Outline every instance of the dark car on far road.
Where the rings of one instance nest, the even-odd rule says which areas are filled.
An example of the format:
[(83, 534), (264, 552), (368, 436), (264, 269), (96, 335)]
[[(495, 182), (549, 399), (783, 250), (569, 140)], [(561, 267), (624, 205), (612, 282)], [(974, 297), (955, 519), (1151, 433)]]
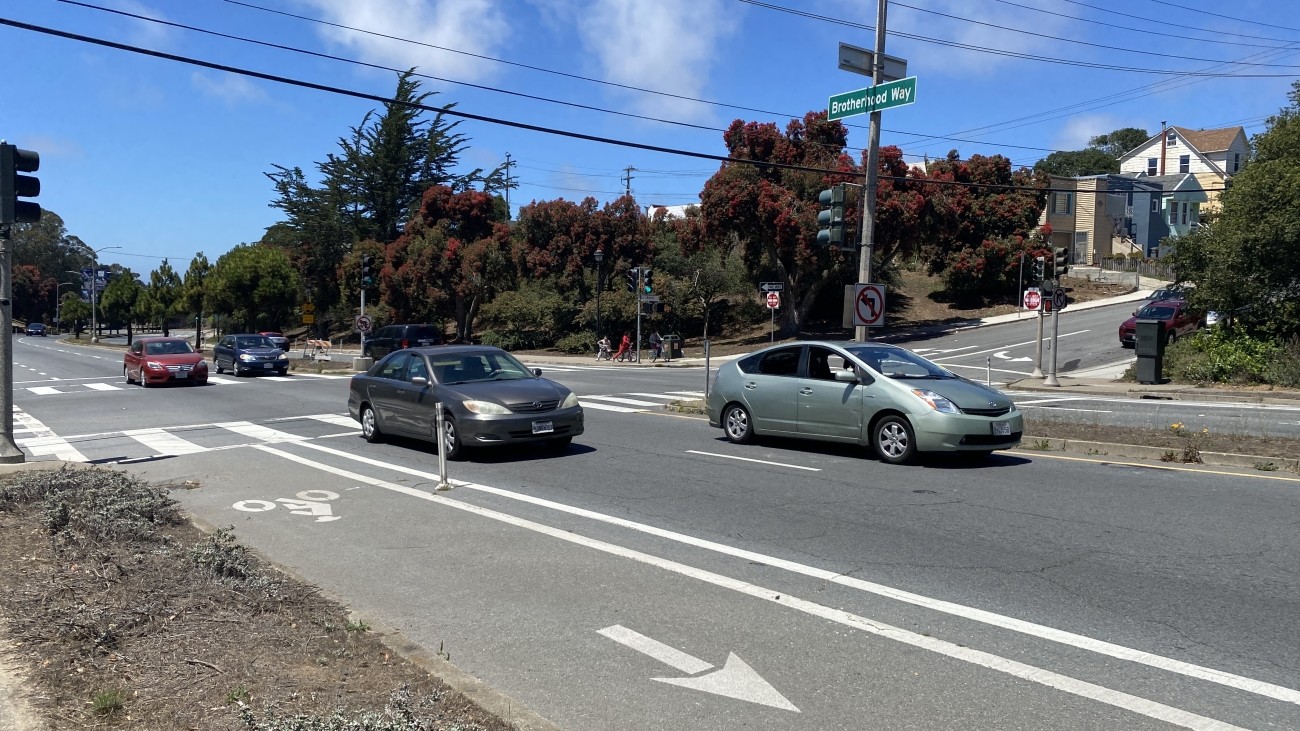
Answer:
[(563, 385), (541, 377), (541, 369), (531, 370), (505, 351), (491, 346), (464, 345), (399, 349), (351, 379), (348, 402), (350, 416), (360, 422), (362, 437), (373, 443), (390, 434), (437, 443), (435, 404), (442, 403), (444, 414), (444, 453), (449, 460), (462, 458), (466, 449), (539, 443), (559, 451), (567, 449), (573, 438), (584, 432), (584, 412), (575, 394)]
[(1166, 342), (1171, 343), (1180, 337), (1192, 334), (1197, 330), (1200, 323), (1200, 317), (1191, 311), (1187, 302), (1183, 300), (1166, 300), (1148, 304), (1142, 307), (1120, 325), (1118, 331), (1118, 337), (1121, 345), (1126, 348), (1134, 347), (1136, 340), (1136, 324), (1139, 319), (1163, 320)]
[(287, 375), (289, 363), (287, 354), (263, 334), (234, 334), (224, 336), (213, 348), (213, 361), (218, 375), (230, 370), (237, 376), (248, 374), (275, 374), (281, 376)]
[(280, 332), (274, 331), (263, 331), (258, 334), (265, 336), (277, 347), (287, 352), (290, 350), (288, 338)]
[(441, 327), (433, 324), (396, 324), (384, 326), (366, 337), (362, 355), (379, 360), (395, 350), (443, 344), (443, 336)]
[(45, 325), (42, 323), (37, 322), (27, 323), (25, 333), (29, 336), (40, 336), (44, 337), (47, 335)]

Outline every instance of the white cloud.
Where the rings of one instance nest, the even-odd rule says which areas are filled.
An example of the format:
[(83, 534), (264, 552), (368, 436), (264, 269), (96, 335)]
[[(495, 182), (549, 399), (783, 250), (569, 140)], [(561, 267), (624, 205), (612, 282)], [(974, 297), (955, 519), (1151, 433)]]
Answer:
[[(497, 72), (497, 64), (460, 53), (454, 53), (429, 47), (437, 46), (475, 54), (496, 56), (509, 40), (510, 28), (501, 3), (494, 0), (300, 0), (305, 4), (317, 10), (325, 21), (359, 29), (358, 31), (322, 26), (320, 32), (327, 40), (352, 52), (366, 62), (401, 69), (416, 67), (418, 72), (463, 81), (475, 81), (490, 77)], [(384, 38), (375, 33), (393, 37)]]
[(1052, 146), (1059, 150), (1080, 150), (1086, 148), (1089, 140), (1094, 137), (1133, 125), (1108, 115), (1080, 115), (1069, 118), (1057, 126), (1056, 133)]
[[(132, 36), (125, 42), (135, 45), (156, 49), (172, 46), (179, 36), (177, 30), (163, 24), (110, 14), (110, 16), (128, 24)], [(163, 13), (134, 0), (115, 0), (106, 6), (128, 13), (158, 20), (168, 20)]]
[[(735, 3), (731, 0), (573, 0), (564, 3), (553, 0), (533, 0), (545, 16), (555, 13), (567, 15), (604, 80), (690, 97), (704, 98), (708, 80), (723, 56), (724, 40), (737, 30)], [(634, 111), (672, 119), (694, 120), (709, 119), (711, 114), (708, 106), (684, 100), (635, 92), (626, 92)]]
[(266, 98), (266, 93), (247, 78), (236, 74), (221, 74), (214, 77), (202, 72), (195, 71), (191, 77), (192, 83), (198, 90), (206, 95), (216, 98), (228, 104), (234, 104), (245, 101), (260, 101)]

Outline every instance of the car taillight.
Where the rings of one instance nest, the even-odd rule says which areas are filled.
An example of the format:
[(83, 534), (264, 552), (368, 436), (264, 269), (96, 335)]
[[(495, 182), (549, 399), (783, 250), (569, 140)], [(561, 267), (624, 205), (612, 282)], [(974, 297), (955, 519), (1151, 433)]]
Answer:
[(400, 342), (401, 348), (404, 349), (409, 347), (409, 340), (404, 338)]

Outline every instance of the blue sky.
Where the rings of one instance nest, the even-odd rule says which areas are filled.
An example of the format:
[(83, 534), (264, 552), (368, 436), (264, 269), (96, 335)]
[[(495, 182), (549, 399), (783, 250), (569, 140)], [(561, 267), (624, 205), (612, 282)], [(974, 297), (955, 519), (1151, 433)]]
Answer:
[[(0, 18), (369, 94), (392, 95), (397, 68), (416, 67), (436, 103), (456, 103), (465, 112), (563, 130), (709, 154), (725, 154), (720, 133), (734, 118), (784, 123), (827, 105), (828, 96), (870, 85), (869, 78), (836, 69), (839, 42), (873, 48), (876, 0), (85, 0), (87, 4), (360, 62), (331, 60), (140, 20), (58, 0), (8, 0), (0, 4)], [(918, 77), (916, 104), (884, 111), (881, 143), (901, 146), (908, 158), (1000, 153), (1027, 167), (1053, 150), (1080, 149), (1091, 136), (1130, 126), (1157, 133), (1162, 122), (1195, 129), (1242, 125), (1251, 136), (1281, 107), (1300, 70), (1300, 4), (1286, 0), (890, 0), (886, 53), (908, 60), (908, 74)], [(0, 139), (41, 153), (42, 205), (64, 218), (68, 231), (102, 252), (101, 262), (117, 262), (145, 275), (166, 259), (182, 273), (198, 250), (213, 261), (236, 244), (255, 241), (280, 218), (266, 173), (276, 164), (313, 171), (376, 103), (177, 63), (0, 25), (0, 68), (6, 68)], [(533, 200), (612, 200), (625, 190), (625, 168), (632, 167), (630, 189), (642, 205), (692, 203), (718, 163), (467, 121), (458, 129), (471, 139), (461, 165), (489, 169), (511, 156), (519, 186), (510, 196), (513, 211)], [(850, 118), (850, 146), (867, 145), (867, 116)], [(1235, 78), (1186, 75), (1206, 70)]]

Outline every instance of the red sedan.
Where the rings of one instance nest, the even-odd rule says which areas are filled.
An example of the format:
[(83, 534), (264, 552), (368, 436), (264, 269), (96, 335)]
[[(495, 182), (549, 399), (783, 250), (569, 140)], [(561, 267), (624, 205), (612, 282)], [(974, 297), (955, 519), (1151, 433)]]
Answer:
[(124, 355), (123, 372), (127, 383), (138, 382), (144, 387), (175, 382), (180, 382), (204, 385), (208, 380), (208, 365), (202, 354), (196, 351), (187, 339), (175, 337), (149, 337), (135, 340)]
[(1190, 335), (1197, 330), (1200, 318), (1189, 310), (1188, 304), (1183, 300), (1166, 300), (1147, 304), (1119, 326), (1118, 336), (1121, 345), (1126, 348), (1133, 347), (1136, 341), (1136, 320), (1141, 319), (1163, 320), (1166, 342), (1171, 343), (1179, 337)]

